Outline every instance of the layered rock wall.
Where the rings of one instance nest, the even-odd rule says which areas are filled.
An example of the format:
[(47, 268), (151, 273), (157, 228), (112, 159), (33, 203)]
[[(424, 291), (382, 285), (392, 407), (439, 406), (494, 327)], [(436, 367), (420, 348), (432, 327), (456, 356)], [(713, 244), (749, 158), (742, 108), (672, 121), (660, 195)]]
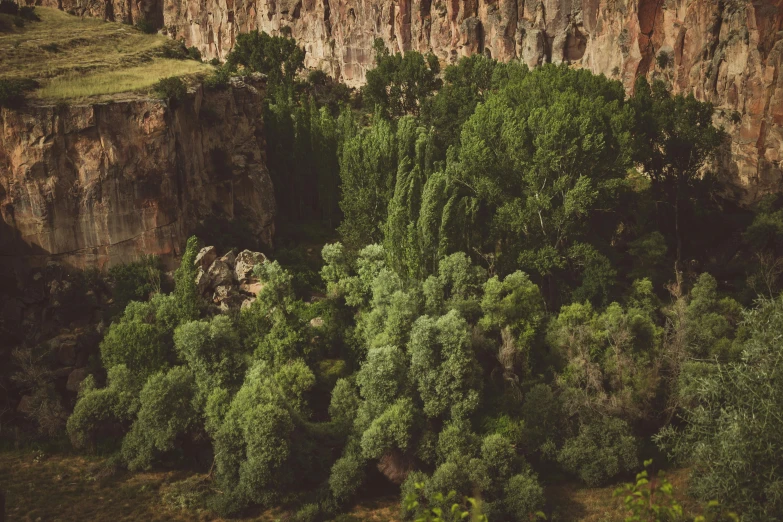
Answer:
[(33, 265), (55, 260), (77, 268), (112, 265), (137, 259), (140, 254), (157, 254), (167, 258), (175, 257), (201, 219), (211, 216), (244, 219), (263, 243), (271, 244), (274, 228), (275, 201), (271, 179), (266, 168), (262, 122), (263, 81), (259, 78), (247, 83), (236, 79), (228, 89), (208, 92), (200, 88), (176, 104), (147, 99), (98, 104), (28, 108), (22, 111), (0, 110), (0, 262)]

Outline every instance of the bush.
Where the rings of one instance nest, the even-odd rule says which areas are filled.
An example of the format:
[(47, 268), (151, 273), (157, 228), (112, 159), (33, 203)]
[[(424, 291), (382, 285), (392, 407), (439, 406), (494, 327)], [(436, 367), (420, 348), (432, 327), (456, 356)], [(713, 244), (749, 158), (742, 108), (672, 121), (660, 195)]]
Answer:
[(186, 95), (187, 89), (185, 84), (181, 78), (177, 77), (168, 77), (160, 80), (153, 86), (153, 90), (159, 98), (167, 100), (177, 101), (181, 99)]
[(693, 377), (689, 387), (692, 405), (680, 413), (686, 425), (679, 433), (669, 426), (658, 437), (656, 441), (682, 461), (693, 465), (690, 485), (696, 496), (706, 501), (716, 500), (746, 515), (748, 520), (783, 520), (783, 473), (779, 464), (783, 459), (783, 418), (780, 414), (780, 406), (783, 402), (783, 358), (781, 354), (780, 337), (783, 330), (783, 296), (773, 301), (762, 302), (760, 307), (746, 315), (745, 326), (751, 337), (743, 344), (741, 361), (716, 364), (714, 369)]
[(144, 256), (141, 260), (112, 267), (109, 271), (109, 280), (111, 284), (114, 301), (114, 307), (121, 312), (130, 301), (144, 301), (149, 299), (152, 294), (161, 292), (162, 276), (163, 270), (160, 258), (153, 256)]
[(195, 425), (198, 419), (198, 412), (195, 404), (196, 388), (192, 374), (185, 366), (172, 368), (168, 373), (158, 373), (149, 379), (142, 390), (139, 398), (140, 410), (130, 432), (125, 436), (122, 446), (122, 455), (130, 470), (148, 469), (157, 455), (175, 449), (177, 439)]
[(24, 105), (26, 93), (38, 86), (36, 81), (27, 79), (0, 79), (0, 107), (4, 107), (16, 109)]
[(188, 57), (193, 60), (198, 61), (202, 61), (202, 56), (200, 50), (194, 46), (190, 46), (187, 50)]
[(13, 1), (9, 0), (0, 0), (0, 14), (4, 14), (13, 16), (17, 16), (19, 12), (19, 7), (17, 3)]
[(656, 62), (661, 69), (665, 69), (669, 67), (673, 63), (673, 59), (671, 54), (665, 51), (660, 51), (656, 58)]
[(347, 500), (356, 492), (363, 482), (365, 477), (364, 462), (360, 457), (352, 455), (347, 455), (337, 460), (332, 467), (329, 479), (329, 486), (333, 495), (340, 500)]
[(35, 7), (31, 6), (21, 6), (19, 10), (18, 16), (24, 20), (33, 21), (40, 21), (40, 17), (35, 13)]
[(138, 20), (135, 25), (136, 29), (146, 34), (156, 34), (157, 30), (154, 25), (150, 22), (146, 20)]
[(524, 474), (517, 474), (510, 478), (505, 488), (505, 495), (504, 502), (507, 512), (513, 520), (523, 521), (532, 519), (544, 505), (544, 500), (543, 489), (538, 482), (535, 476), (529, 473)]
[(637, 449), (636, 441), (630, 433), (628, 425), (620, 419), (608, 417), (602, 417), (581, 426), (579, 435), (566, 441), (558, 456), (558, 460), (565, 469), (577, 475), (587, 484), (591, 486), (599, 486), (621, 473), (631, 471), (638, 466)]
[(109, 369), (118, 365), (124, 365), (144, 382), (148, 376), (165, 368), (173, 357), (172, 342), (172, 334), (168, 318), (164, 316), (169, 310), (168, 304), (173, 303), (171, 296), (163, 296), (148, 303), (130, 302), (120, 320), (112, 324), (100, 345), (101, 357), (105, 368)]

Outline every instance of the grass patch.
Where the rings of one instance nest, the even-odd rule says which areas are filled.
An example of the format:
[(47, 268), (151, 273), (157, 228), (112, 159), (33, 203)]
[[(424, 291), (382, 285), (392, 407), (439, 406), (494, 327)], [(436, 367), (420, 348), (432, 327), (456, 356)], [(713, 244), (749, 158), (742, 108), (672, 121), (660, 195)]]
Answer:
[(214, 68), (193, 60), (172, 60), (161, 56), (171, 41), (164, 36), (145, 33), (128, 25), (103, 21), (99, 19), (75, 17), (55, 9), (35, 8), (40, 21), (26, 23), (23, 28), (14, 27), (12, 31), (0, 33), (0, 79), (34, 79), (43, 86), (32, 95), (41, 98), (59, 100), (116, 94), (147, 89), (164, 77), (206, 74)]
[(38, 97), (53, 99), (77, 99), (100, 95), (107, 95), (135, 91), (151, 87), (161, 79), (172, 76), (183, 76), (203, 72), (203, 64), (192, 61), (187, 61), (167, 59), (158, 59), (148, 65), (115, 70), (97, 72), (83, 75), (75, 73), (52, 79), (36, 92)]

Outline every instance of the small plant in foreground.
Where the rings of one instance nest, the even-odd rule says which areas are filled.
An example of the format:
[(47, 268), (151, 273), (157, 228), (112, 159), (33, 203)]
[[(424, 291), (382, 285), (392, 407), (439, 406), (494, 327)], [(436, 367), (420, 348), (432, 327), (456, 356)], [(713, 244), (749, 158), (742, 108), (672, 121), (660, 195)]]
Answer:
[(644, 464), (645, 470), (637, 474), (635, 483), (627, 483), (615, 490), (614, 496), (624, 496), (623, 502), (630, 513), (625, 519), (626, 522), (660, 522), (692, 520), (694, 522), (721, 521), (739, 521), (739, 517), (733, 513), (723, 513), (718, 510), (720, 504), (716, 501), (710, 501), (706, 507), (707, 515), (700, 515), (693, 518), (686, 516), (682, 506), (674, 496), (674, 487), (666, 477), (663, 471), (659, 470), (656, 477), (651, 479), (647, 470), (652, 465), (652, 460), (646, 460)]
[[(404, 504), (406, 512), (416, 513), (415, 522), (441, 522), (463, 520), (469, 519), (472, 522), (488, 522), (487, 516), (481, 513), (480, 502), (472, 498), (466, 498), (465, 503), (469, 505), (469, 509), (464, 509), (468, 506), (455, 502), (456, 492), (452, 491), (446, 495), (440, 493), (436, 493), (433, 498), (434, 503), (437, 507), (426, 506), (422, 507), (416, 497), (422, 496), (424, 485), (423, 483), (415, 483), (416, 492), (408, 493), (404, 500)], [(450, 505), (450, 509), (444, 510), (441, 506)]]

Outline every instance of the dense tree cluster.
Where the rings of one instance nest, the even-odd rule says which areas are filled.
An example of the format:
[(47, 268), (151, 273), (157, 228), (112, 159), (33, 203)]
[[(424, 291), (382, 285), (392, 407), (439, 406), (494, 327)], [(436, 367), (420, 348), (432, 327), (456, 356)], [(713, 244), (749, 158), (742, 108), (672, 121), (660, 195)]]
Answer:
[(86, 380), (67, 430), (75, 446), (116, 438), (120, 457), (131, 470), (193, 458), (214, 469), (210, 507), (232, 513), (251, 505), (292, 505), (299, 520), (321, 520), (337, 514), (380, 479), (399, 485), (404, 499), (402, 515), (411, 518), (452, 507), (448, 492), (477, 497), (489, 520), (525, 520), (545, 510), (544, 485), (569, 477), (594, 487), (633, 475), (654, 440), (673, 457), (693, 466), (692, 489), (703, 500), (719, 500), (754, 521), (783, 517), (781, 432), (783, 299), (779, 297), (783, 235), (781, 199), (769, 198), (753, 211), (739, 209), (722, 199), (708, 168), (723, 133), (711, 125), (712, 106), (640, 80), (630, 98), (619, 83), (585, 71), (549, 65), (534, 70), (474, 55), (440, 73), (437, 61), (414, 52), (394, 56), (377, 46), (376, 66), (353, 106), (319, 74), (302, 83), (297, 75), (303, 56), (288, 39), (252, 34), (240, 40), (228, 63), (264, 72), (280, 86), (268, 103), (269, 158), (285, 220), (318, 218), (338, 228), (342, 241), (323, 245), (317, 299), (303, 294), (295, 272), (275, 261), (255, 267), (263, 287), (253, 305), (233, 314), (216, 315), (200, 301), (194, 284), (195, 239), (189, 242), (171, 294), (159, 292), (145, 302), (130, 302), (101, 341), (101, 361), (107, 373)]

